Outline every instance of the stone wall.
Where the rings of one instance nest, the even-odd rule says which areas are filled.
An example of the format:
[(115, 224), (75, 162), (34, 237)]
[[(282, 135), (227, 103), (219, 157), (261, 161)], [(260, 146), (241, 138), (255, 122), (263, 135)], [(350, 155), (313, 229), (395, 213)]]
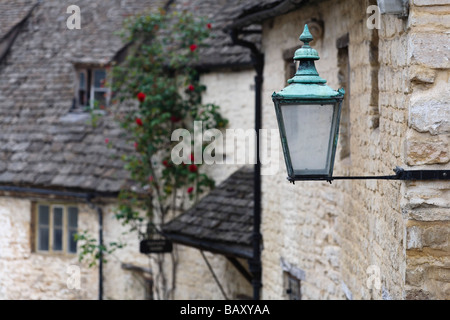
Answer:
[[(448, 295), (448, 182), (403, 182), (379, 180), (355, 180), (334, 181), (332, 185), (322, 182), (301, 182), (291, 185), (286, 180), (285, 168), (283, 164), (276, 176), (263, 176), (263, 299), (284, 298), (283, 273), (280, 263), (281, 258), (305, 272), (305, 278), (302, 282), (302, 296), (306, 299), (410, 299), (412, 291), (425, 285), (427, 292), (420, 294), (437, 298)], [(368, 29), (366, 22), (370, 15), (366, 11), (373, 1), (320, 1), (305, 6), (300, 10), (264, 22), (263, 45), (265, 56), (264, 93), (264, 128), (277, 128), (271, 94), (285, 87), (283, 51), (299, 45), (298, 38), (306, 22), (313, 18), (324, 21), (324, 36), (313, 44), (322, 58), (315, 64), (322, 78), (327, 79), (330, 86), (337, 89), (339, 84), (336, 40), (349, 33), (350, 90), (345, 99), (350, 99), (350, 156), (342, 159), (337, 156), (334, 175), (382, 175), (393, 174), (392, 170), (396, 165), (405, 168), (415, 165), (448, 163), (448, 123), (445, 116), (448, 112), (448, 32), (448, 20), (443, 19), (449, 6), (428, 6), (426, 1), (411, 3), (410, 20), (403, 20), (391, 15), (381, 15), (381, 30)]]
[[(98, 266), (89, 268), (88, 263), (79, 263), (77, 255), (46, 255), (32, 252), (30, 241), (32, 200), (24, 198), (0, 197), (0, 229), (2, 236), (0, 240), (0, 299), (98, 299)], [(104, 244), (121, 239), (128, 246), (106, 257), (108, 262), (104, 264), (104, 299), (145, 299), (147, 283), (141, 273), (122, 269), (122, 263), (130, 264), (144, 268), (151, 268), (150, 259), (139, 253), (139, 242), (135, 233), (120, 235), (127, 230), (114, 219), (114, 204), (103, 206)], [(224, 116), (230, 120), (229, 128), (252, 129), (254, 121), (253, 94), (253, 70), (243, 70), (237, 72), (224, 70), (218, 73), (210, 73), (202, 75), (202, 81), (208, 88), (204, 96), (204, 103), (214, 103), (220, 106)], [(224, 298), (198, 250), (183, 246), (176, 246), (180, 261), (177, 277), (176, 299), (220, 299)], [(251, 295), (252, 289), (250, 285), (224, 256), (205, 253), (229, 298), (236, 298), (240, 295)], [(83, 204), (79, 204), (79, 231), (87, 230), (96, 240), (98, 235), (98, 216), (96, 211)], [(204, 168), (215, 178), (217, 185), (239, 168), (240, 164), (230, 165), (223, 164)], [(79, 266), (81, 271), (81, 290), (71, 290), (67, 288), (68, 268), (72, 265)], [(226, 155), (234, 158), (234, 153)], [(246, 267), (246, 261), (241, 262)]]
[[(225, 70), (202, 74), (201, 82), (208, 87), (202, 98), (204, 103), (213, 103), (220, 106), (222, 114), (230, 121), (227, 129), (241, 129), (245, 130), (254, 128), (254, 91), (252, 86), (254, 82), (254, 71), (250, 69), (237, 71)], [(178, 245), (179, 266), (177, 273), (177, 288), (175, 294), (175, 299), (225, 299), (199, 251), (189, 247)], [(235, 299), (241, 296), (252, 296), (252, 287), (227, 259), (221, 255), (204, 252), (228, 298)], [(204, 166), (205, 170), (215, 179), (217, 186), (239, 168), (242, 164), (217, 164), (210, 166)], [(238, 152), (247, 152), (244, 145), (236, 145), (235, 152), (224, 156), (234, 158)], [(247, 267), (247, 261), (241, 261), (242, 266)]]
[[(224, 69), (213, 72), (202, 74), (201, 81), (207, 88), (206, 92), (202, 96), (203, 103), (212, 103), (218, 105), (223, 116), (229, 120), (229, 124), (226, 129), (244, 129), (242, 130), (254, 129), (254, 77), (255, 73), (254, 69), (233, 71)], [(218, 184), (224, 180), (242, 166), (242, 164), (235, 163), (233, 164), (225, 164), (209, 166), (205, 166), (208, 171), (214, 178)], [(224, 163), (228, 158), (237, 159), (237, 153), (248, 153), (248, 146), (236, 143), (233, 153), (224, 154)]]
[[(237, 299), (244, 297), (252, 297), (252, 288), (250, 284), (224, 256), (207, 252), (204, 253), (225, 293), (226, 298), (222, 293), (207, 265), (198, 249), (178, 245), (179, 259), (179, 267), (177, 273), (177, 287), (174, 298), (177, 300), (216, 300)], [(243, 267), (247, 265), (246, 260), (239, 260)]]
[[(414, 0), (411, 4), (410, 12), (407, 62), (409, 66), (408, 80), (410, 100), (408, 106), (408, 126), (405, 145), (405, 162), (413, 168), (438, 169), (450, 169), (450, 88), (449, 84), (450, 70), (450, 3), (443, 0)], [(402, 207), (406, 225), (406, 299), (450, 299), (450, 186), (448, 181), (441, 182), (412, 182), (407, 185), (404, 203)]]
[[(87, 263), (79, 263), (77, 255), (52, 255), (33, 252), (30, 240), (32, 200), (9, 197), (0, 197), (0, 228), (2, 236), (0, 240), (0, 299), (59, 299), (98, 299), (98, 267), (89, 267)], [(122, 239), (129, 244), (126, 248), (107, 258), (108, 262), (104, 266), (104, 299), (145, 299), (145, 290), (142, 279), (135, 273), (121, 269), (122, 263), (129, 263), (148, 268), (148, 259), (139, 253), (137, 237), (129, 235)], [(79, 204), (78, 226), (80, 231), (86, 230), (95, 237), (98, 235), (98, 213), (84, 204)], [(113, 205), (103, 206), (104, 216), (104, 240), (106, 244), (112, 237), (125, 231), (113, 217)], [(72, 275), (71, 266), (78, 266), (80, 271), (80, 290), (69, 289), (67, 282)], [(64, 203), (59, 200), (54, 203)]]

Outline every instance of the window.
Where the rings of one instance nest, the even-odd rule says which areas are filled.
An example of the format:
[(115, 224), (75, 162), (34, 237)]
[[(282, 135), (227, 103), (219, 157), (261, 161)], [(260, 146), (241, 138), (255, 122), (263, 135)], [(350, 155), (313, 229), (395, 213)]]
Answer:
[(37, 221), (35, 233), (36, 241), (36, 252), (42, 252), (64, 253), (75, 254), (77, 251), (77, 245), (74, 236), (77, 232), (78, 220), (78, 208), (74, 206), (38, 204), (35, 214), (37, 218), (33, 221)]
[(285, 273), (286, 285), (286, 293), (288, 297), (289, 300), (301, 300), (301, 281), (289, 273), (287, 272)]
[(301, 300), (301, 281), (305, 281), (305, 273), (306, 272), (291, 264), (281, 257), (280, 260), (280, 264), (283, 271), (283, 283), (284, 295), (286, 299), (293, 300)]
[(293, 58), (295, 54), (295, 51), (300, 47), (294, 47), (283, 51), (282, 56), (285, 63), (285, 86), (289, 79), (293, 78), (297, 71), (298, 67), (298, 62), (294, 61)]
[(350, 119), (350, 96), (351, 92), (350, 83), (350, 71), (349, 46), (349, 34), (346, 34), (337, 40), (336, 46), (338, 50), (338, 69), (339, 67), (338, 75), (339, 87), (343, 87), (345, 90), (345, 97), (343, 101), (340, 120), (339, 137), (339, 147), (340, 145), (339, 158), (342, 160), (346, 158), (350, 159), (351, 152), (350, 143), (350, 134), (351, 130)]
[(82, 69), (77, 69), (77, 89), (78, 93), (75, 98), (77, 107), (99, 107), (101, 110), (109, 104), (111, 92), (110, 88), (105, 85), (107, 78), (107, 74), (106, 69), (102, 68), (86, 68)]

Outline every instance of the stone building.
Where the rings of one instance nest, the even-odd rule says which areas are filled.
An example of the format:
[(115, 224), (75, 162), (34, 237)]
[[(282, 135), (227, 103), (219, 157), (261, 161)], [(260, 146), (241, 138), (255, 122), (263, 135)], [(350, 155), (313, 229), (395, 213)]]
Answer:
[[(103, 234), (105, 242), (123, 231), (113, 219), (114, 198), (127, 178), (121, 163), (109, 159), (104, 139), (114, 139), (120, 133), (110, 120), (94, 129), (86, 123), (86, 116), (73, 108), (74, 92), (80, 91), (75, 77), (93, 76), (111, 61), (124, 45), (112, 33), (126, 15), (172, 3), (176, 9), (186, 9), (211, 18), (216, 38), (200, 57), (201, 80), (209, 87), (202, 99), (220, 105), (232, 128), (250, 129), (254, 127), (255, 93), (262, 97), (262, 128), (277, 129), (271, 94), (283, 88), (296, 70), (292, 60), (294, 51), (301, 46), (298, 38), (307, 22), (315, 39), (312, 45), (322, 58), (315, 64), (321, 76), (334, 90), (344, 86), (346, 93), (334, 175), (389, 175), (397, 165), (405, 169), (449, 169), (449, 87), (450, 5), (447, 0), (409, 0), (407, 8), (395, 14), (387, 12), (378, 16), (374, 10), (375, 0), (292, 0), (151, 1), (81, 1), (83, 27), (76, 31), (66, 29), (68, 3), (50, 0), (38, 1), (2, 1), (0, 5), (0, 268), (0, 299), (94, 299), (98, 297), (99, 269), (79, 264), (68, 240), (61, 241), (64, 253), (35, 252), (39, 245), (46, 247), (36, 236), (37, 227), (47, 228), (49, 224), (39, 223), (39, 213), (52, 212), (51, 225), (55, 226), (55, 214), (65, 217), (64, 233), (70, 233), (75, 227), (68, 221), (77, 213), (77, 228), (99, 233), (99, 213), (103, 213)], [(448, 181), (421, 181), (345, 180), (332, 182), (299, 182), (294, 185), (287, 183), (283, 156), (278, 152), (280, 166), (275, 174), (261, 176), (262, 299), (448, 299), (450, 295), (450, 186)], [(251, 184), (241, 183), (240, 194), (234, 186), (243, 176), (250, 177), (248, 170), (238, 171), (240, 165), (222, 165), (209, 168), (219, 186), (196, 206), (169, 223), (167, 231), (175, 234), (185, 226), (194, 227), (177, 236), (190, 236), (189, 241), (177, 241), (180, 258), (175, 299), (237, 299), (251, 296), (250, 273), (244, 261), (250, 257), (248, 236), (232, 229), (244, 230), (252, 203), (248, 198)], [(129, 246), (103, 266), (103, 298), (136, 299), (145, 298), (148, 275), (148, 259), (139, 253), (137, 240), (130, 235)], [(68, 289), (69, 266), (81, 266), (81, 290)], [(217, 221), (195, 217), (208, 205), (217, 209)], [(222, 229), (219, 224), (228, 224), (236, 212), (243, 212), (241, 223)], [(260, 93), (254, 83), (255, 65), (265, 79)], [(226, 204), (228, 191), (247, 201)], [(208, 241), (199, 245), (197, 241), (201, 236)], [(234, 46), (228, 34), (236, 34)], [(240, 241), (245, 250), (235, 250)], [(124, 151), (133, 146), (119, 145)]]
[[(278, 128), (271, 95), (283, 88), (297, 70), (291, 58), (301, 45), (298, 38), (307, 23), (315, 39), (312, 45), (322, 58), (315, 63), (321, 77), (328, 80), (328, 85), (336, 89), (344, 87), (346, 91), (334, 175), (339, 176), (390, 176), (395, 166), (415, 170), (449, 169), (449, 51), (450, 4), (444, 0), (376, 1), (338, 0), (280, 1), (240, 2), (241, 14), (230, 21), (225, 30), (231, 34), (244, 34), (257, 25), (262, 26), (261, 45), (255, 41), (254, 53), (263, 54), (262, 122), (265, 129)], [(450, 295), (449, 273), (450, 269), (450, 186), (449, 181), (339, 180), (330, 185), (325, 182), (298, 182), (294, 185), (287, 183), (285, 168), (282, 164), (276, 174), (262, 176), (262, 299), (448, 299)], [(211, 293), (192, 286), (185, 289), (187, 297), (208, 298)], [(172, 233), (184, 221), (186, 227), (197, 222), (181, 217), (168, 227)], [(229, 285), (230, 279), (224, 274), (217, 282)], [(202, 226), (198, 225), (199, 239), (203, 237)], [(190, 232), (176, 231), (188, 237)], [(280, 163), (285, 163), (280, 151)], [(400, 10), (394, 11), (396, 2)]]
[[(334, 89), (345, 87), (346, 94), (335, 166), (334, 175), (389, 175), (397, 165), (405, 169), (449, 169), (449, 89), (450, 3), (445, 0), (410, 0), (402, 11), (373, 16), (375, 1), (266, 1), (242, 12), (241, 16), (230, 23), (229, 29), (245, 29), (249, 24), (262, 24), (262, 52), (264, 56), (263, 113), (263, 128), (277, 128), (271, 94), (284, 88), (292, 73), (292, 52), (302, 44), (297, 40), (307, 22), (316, 40), (312, 45), (322, 58), (315, 63), (320, 75)], [(262, 229), (263, 241), (262, 262), (262, 299), (304, 298), (309, 299), (448, 299), (450, 295), (450, 235), (450, 181), (418, 181), (350, 180), (334, 181), (331, 185), (324, 182), (301, 182), (294, 185), (287, 183), (284, 164), (277, 175), (262, 176)], [(402, 1), (377, 1), (381, 4)]]
[[(104, 79), (111, 63), (124, 52), (124, 43), (114, 32), (120, 30), (125, 17), (165, 7), (170, 10), (189, 10), (212, 19), (214, 38), (211, 47), (203, 50), (198, 68), (202, 71), (201, 80), (209, 87), (204, 97), (205, 101), (220, 105), (226, 118), (230, 119), (230, 127), (242, 128), (252, 123), (252, 85), (253, 74), (248, 53), (244, 49), (233, 46), (228, 36), (220, 31), (229, 11), (219, 12), (225, 2), (212, 5), (204, 1), (76, 1), (81, 10), (81, 29), (69, 30), (66, 24), (70, 2), (51, 0), (24, 0), (20, 1), (2, 1), (0, 7), (0, 299), (141, 299), (150, 297), (152, 280), (148, 257), (140, 253), (137, 236), (132, 234), (121, 236), (127, 247), (106, 258), (108, 262), (89, 268), (87, 263), (79, 263), (76, 244), (71, 237), (77, 231), (87, 231), (99, 240), (101, 233), (104, 243), (116, 240), (125, 229), (114, 218), (115, 200), (120, 189), (128, 186), (129, 177), (121, 161), (110, 158), (113, 150), (106, 147), (105, 138), (112, 142), (116, 151), (127, 153), (132, 152), (134, 147), (122, 141), (119, 127), (107, 115), (100, 120), (95, 128), (89, 123), (90, 115), (79, 106), (90, 102), (89, 95), (102, 98), (109, 89), (97, 84)], [(240, 166), (228, 166), (212, 172), (219, 184)], [(233, 90), (240, 103), (237, 107), (223, 91), (223, 87)], [(181, 259), (198, 253), (186, 248), (179, 251)], [(219, 259), (211, 261), (217, 267), (229, 268), (230, 263)], [(184, 275), (181, 267), (180, 281), (190, 281), (189, 272)], [(198, 268), (208, 272), (206, 264)], [(78, 276), (81, 282), (78, 289), (76, 280)]]
[[(129, 178), (121, 162), (111, 158), (111, 150), (105, 145), (105, 139), (116, 140), (120, 132), (115, 122), (105, 119), (96, 129), (89, 123), (90, 115), (78, 107), (86, 103), (86, 92), (103, 96), (106, 89), (97, 85), (105, 76), (107, 67), (124, 44), (113, 32), (121, 28), (124, 16), (156, 8), (163, 3), (127, 2), (126, 7), (119, 2), (80, 1), (82, 29), (69, 30), (66, 25), (68, 3), (59, 1), (3, 1), (0, 5), (0, 129), (0, 230), (0, 299), (98, 299), (145, 299), (150, 276), (146, 270), (149, 260), (135, 249), (140, 245), (135, 237), (128, 237), (129, 247), (105, 264), (90, 269), (87, 264), (78, 262), (77, 248), (72, 236), (75, 232), (87, 230), (94, 236), (102, 236), (106, 243), (125, 230), (113, 218), (114, 201), (120, 188)], [(122, 264), (141, 267), (137, 272), (123, 269)], [(134, 147), (122, 144), (118, 146), (123, 152), (130, 152)]]

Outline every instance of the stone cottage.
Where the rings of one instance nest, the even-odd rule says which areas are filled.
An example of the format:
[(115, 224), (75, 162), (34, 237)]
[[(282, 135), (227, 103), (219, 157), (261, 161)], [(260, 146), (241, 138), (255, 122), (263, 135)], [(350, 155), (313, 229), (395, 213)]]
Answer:
[[(79, 248), (73, 238), (74, 233), (85, 230), (104, 243), (116, 240), (125, 229), (114, 218), (115, 200), (120, 189), (127, 186), (129, 176), (121, 161), (111, 158), (112, 150), (106, 147), (105, 138), (114, 143), (114, 148), (122, 153), (132, 152), (134, 146), (121, 142), (119, 127), (107, 116), (103, 117), (95, 128), (89, 123), (90, 115), (81, 107), (90, 104), (91, 98), (100, 99), (107, 106), (109, 89), (100, 85), (107, 75), (110, 64), (123, 54), (124, 44), (114, 32), (120, 30), (126, 17), (164, 7), (168, 10), (190, 10), (211, 19), (215, 37), (210, 47), (202, 51), (198, 68), (202, 71), (201, 80), (209, 87), (203, 99), (221, 106), (225, 117), (230, 120), (230, 127), (240, 128), (253, 125), (252, 88), (253, 75), (249, 53), (240, 47), (234, 47), (228, 36), (221, 31), (230, 11), (220, 12), (226, 1), (221, 1), (214, 5), (205, 1), (76, 1), (81, 10), (81, 29), (69, 29), (66, 24), (70, 14), (66, 10), (73, 2), (50, 0), (38, 1), (32, 0), (8, 1), (0, 3), (0, 291), (0, 299), (143, 299), (151, 297), (152, 276), (148, 257), (140, 253), (137, 236), (130, 234), (122, 237), (127, 247), (107, 257), (108, 263), (99, 262), (92, 268), (78, 261)], [(240, 166), (228, 166), (212, 172), (219, 184)], [(181, 269), (178, 279), (190, 283), (189, 270)], [(193, 259), (189, 248), (179, 250), (181, 259)], [(213, 264), (227, 268), (231, 263), (210, 257)], [(224, 91), (224, 87), (234, 92), (234, 100)], [(205, 264), (200, 269), (208, 270)]]
[[(239, 29), (259, 21), (262, 25), (262, 51), (264, 55), (263, 128), (277, 127), (271, 95), (285, 86), (291, 64), (292, 50), (299, 47), (298, 37), (308, 22), (315, 38), (313, 45), (321, 57), (316, 66), (321, 77), (328, 80), (328, 85), (336, 89), (344, 87), (347, 93), (342, 117), (341, 132), (335, 166), (335, 175), (389, 175), (396, 166), (413, 169), (449, 169), (449, 131), (449, 104), (450, 4), (446, 1), (411, 0), (404, 5), (401, 11), (391, 12), (382, 4), (402, 1), (272, 1), (264, 7), (244, 14), (229, 27)], [(287, 183), (283, 166), (277, 175), (262, 177), (263, 289), (263, 299), (277, 299), (293, 297), (309, 299), (448, 299), (450, 295), (449, 273), (450, 269), (450, 181), (416, 181), (350, 180), (336, 181), (331, 185), (319, 182)], [(371, 6), (379, 4), (382, 15), (372, 16), (376, 11)]]
[[(312, 45), (321, 57), (315, 67), (332, 88), (346, 88), (346, 95), (334, 173), (338, 175), (387, 175), (397, 166), (407, 169), (449, 169), (449, 22), (450, 7), (447, 0), (411, 0), (397, 12), (385, 4), (404, 1), (347, 0), (181, 1), (77, 1), (82, 10), (81, 30), (69, 30), (66, 26), (68, 1), (2, 1), (0, 7), (0, 299), (98, 299), (142, 299), (149, 295), (150, 272), (147, 258), (139, 253), (137, 239), (131, 236), (126, 239), (129, 245), (101, 267), (91, 268), (78, 263), (69, 235), (77, 229), (103, 235), (105, 243), (123, 231), (113, 218), (114, 199), (128, 177), (121, 163), (108, 157), (104, 139), (115, 139), (120, 132), (112, 121), (101, 122), (95, 129), (86, 124), (88, 117), (76, 107), (89, 94), (103, 96), (106, 89), (95, 86), (95, 81), (124, 46), (111, 32), (119, 29), (124, 16), (170, 4), (175, 8), (191, 10), (212, 19), (216, 40), (201, 56), (201, 80), (209, 88), (202, 99), (220, 105), (232, 128), (252, 129), (255, 125), (254, 109), (261, 97), (262, 129), (277, 129), (271, 94), (283, 88), (296, 70), (291, 57), (301, 45), (298, 38), (307, 22), (315, 39)], [(255, 278), (246, 262), (255, 259), (250, 212), (261, 205), (261, 247), (262, 285), (260, 292), (263, 299), (448, 299), (450, 295), (449, 270), (450, 186), (448, 181), (425, 181), (341, 180), (330, 185), (324, 182), (287, 183), (283, 157), (280, 151), (278, 172), (261, 176), (262, 194), (252, 193), (252, 170), (235, 165), (222, 165), (208, 168), (218, 182), (218, 187), (192, 208), (170, 222), (165, 230), (179, 246), (179, 262), (175, 299), (199, 299), (248, 298), (252, 296), (251, 280)], [(81, 273), (80, 290), (71, 288), (78, 269)], [(124, 144), (117, 147), (129, 152), (133, 147)]]
[[(450, 3), (445, 0), (378, 1), (373, 0), (278, 0), (240, 3), (241, 13), (224, 28), (230, 34), (244, 34), (255, 25), (262, 25), (262, 44), (253, 48), (254, 55), (263, 56), (262, 127), (267, 129), (278, 128), (271, 95), (285, 87), (297, 69), (291, 58), (301, 45), (298, 38), (307, 23), (314, 38), (312, 45), (319, 53), (321, 59), (315, 63), (319, 73), (334, 90), (344, 86), (346, 93), (341, 119), (340, 133), (334, 172), (335, 176), (371, 176), (390, 175), (396, 166), (406, 169), (448, 170), (450, 166), (449, 127), (450, 23)], [(262, 281), (261, 298), (266, 299), (450, 299), (450, 181), (339, 180), (330, 184), (320, 181), (288, 183), (285, 168), (282, 164), (276, 174), (262, 176), (261, 215)], [(179, 226), (191, 226), (199, 221), (190, 220), (190, 212), (168, 225), (169, 231), (177, 237), (191, 236)], [(192, 286), (185, 289), (187, 297), (206, 298), (212, 294)], [(218, 283), (228, 284), (229, 278), (218, 275)], [(202, 220), (197, 226), (200, 231), (206, 223)], [(204, 208), (201, 204), (196, 210), (200, 214)], [(197, 238), (206, 237), (202, 230)], [(280, 151), (280, 164), (285, 162)]]

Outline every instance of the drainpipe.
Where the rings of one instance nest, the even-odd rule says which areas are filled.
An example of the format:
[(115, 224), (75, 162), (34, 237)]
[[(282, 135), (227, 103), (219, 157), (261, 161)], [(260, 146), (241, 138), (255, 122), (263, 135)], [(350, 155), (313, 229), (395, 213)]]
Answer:
[(99, 248), (100, 246), (99, 253), (99, 275), (98, 273), (99, 279), (98, 300), (103, 300), (103, 253), (102, 249), (103, 245), (103, 213), (101, 207), (97, 207), (98, 218), (99, 228)]
[(103, 300), (103, 252), (102, 247), (103, 249), (103, 212), (101, 207), (92, 203), (91, 198), (87, 198), (87, 201), (89, 205), (92, 209), (96, 209), (98, 216), (98, 223), (99, 251), (98, 264), (99, 262), (98, 275), (98, 300)]
[(261, 256), (261, 244), (262, 236), (260, 231), (261, 219), (261, 173), (260, 150), (260, 136), (259, 131), (262, 126), (262, 87), (263, 79), (264, 57), (263, 53), (260, 52), (255, 44), (238, 38), (238, 31), (234, 28), (230, 33), (233, 44), (245, 47), (250, 49), (251, 53), (252, 62), (256, 72), (255, 80), (255, 120), (256, 142), (256, 163), (254, 167), (254, 203), (253, 226), (252, 240), (253, 244), (253, 257), (249, 261), (250, 272), (252, 273), (253, 299), (256, 300), (260, 300), (260, 294), (262, 285), (261, 280), (262, 269)]

